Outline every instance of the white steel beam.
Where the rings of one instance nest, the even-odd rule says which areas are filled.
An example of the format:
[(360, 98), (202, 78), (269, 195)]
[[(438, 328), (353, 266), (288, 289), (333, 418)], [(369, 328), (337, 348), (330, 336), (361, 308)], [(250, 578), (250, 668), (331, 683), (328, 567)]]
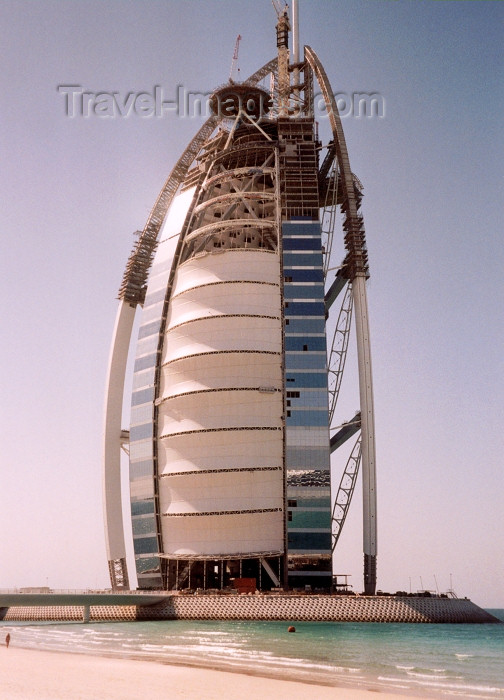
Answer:
[(367, 255), (365, 250), (362, 220), (358, 213), (358, 206), (346, 143), (340, 118), (333, 92), (326, 73), (317, 55), (310, 47), (305, 46), (305, 56), (317, 79), (323, 95), (329, 118), (340, 171), (347, 230), (356, 241), (362, 233), (362, 244), (360, 249), (356, 243), (352, 251), (355, 272), (351, 276), (355, 312), (361, 417), (363, 493), (363, 538), (364, 560), (364, 588), (366, 594), (375, 594), (376, 584), (377, 528), (376, 509), (376, 471), (374, 413), (368, 313), (366, 290), (366, 265)]
[(122, 575), (122, 580), (127, 573), (125, 562), (126, 554), (123, 523), (121, 477), (120, 465), (121, 459), (121, 448), (124, 442), (121, 425), (124, 386), (128, 354), (135, 313), (135, 308), (124, 301), (120, 301), (117, 313), (109, 360), (105, 404), (103, 440), (103, 499), (106, 547), (113, 588), (117, 585), (116, 576), (113, 572), (117, 569), (117, 561), (124, 560), (120, 568), (125, 569)]

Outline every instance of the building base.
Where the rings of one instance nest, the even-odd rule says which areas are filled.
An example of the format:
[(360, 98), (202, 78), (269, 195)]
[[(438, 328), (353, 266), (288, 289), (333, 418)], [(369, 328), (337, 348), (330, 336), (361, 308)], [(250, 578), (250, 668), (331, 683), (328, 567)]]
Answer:
[(40, 605), (29, 607), (16, 606), (0, 608), (0, 620), (5, 622), (14, 621), (87, 621), (91, 622), (106, 621), (163, 620), (247, 620), (363, 622), (444, 623), (500, 623), (501, 621), (467, 599), (459, 599), (388, 596), (369, 597), (363, 596), (270, 593), (272, 594), (239, 594), (169, 595), (161, 602), (138, 605), (124, 604), (107, 605), (107, 594), (103, 594), (103, 605), (89, 605), (87, 611), (83, 605), (72, 605), (72, 596), (68, 594), (68, 605)]

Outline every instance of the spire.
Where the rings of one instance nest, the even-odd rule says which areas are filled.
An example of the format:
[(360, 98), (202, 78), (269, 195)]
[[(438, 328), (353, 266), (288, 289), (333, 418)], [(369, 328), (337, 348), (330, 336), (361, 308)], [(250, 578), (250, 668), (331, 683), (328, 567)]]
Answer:
[(288, 14), (288, 7), (287, 4), (282, 12), (277, 11), (278, 21), (276, 26), (278, 55), (278, 66), (279, 116), (288, 116), (289, 110), (290, 86), (289, 61), (289, 36), (290, 24)]

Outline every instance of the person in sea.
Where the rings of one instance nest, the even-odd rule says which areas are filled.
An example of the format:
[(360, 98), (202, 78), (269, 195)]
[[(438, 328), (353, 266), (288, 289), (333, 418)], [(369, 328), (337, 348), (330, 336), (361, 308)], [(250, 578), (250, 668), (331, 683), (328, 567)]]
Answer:
[(7, 633), (5, 640), (6, 647), (9, 648), (10, 640), (11, 638), (10, 633)]

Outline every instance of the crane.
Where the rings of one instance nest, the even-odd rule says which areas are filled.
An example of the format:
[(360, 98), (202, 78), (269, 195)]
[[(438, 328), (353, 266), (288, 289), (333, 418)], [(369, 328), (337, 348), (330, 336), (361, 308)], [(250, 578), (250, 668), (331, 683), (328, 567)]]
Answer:
[[(232, 59), (230, 73), (229, 78), (229, 82), (233, 82), (233, 77), (234, 69), (235, 69), (238, 58), (239, 48), (239, 44), (241, 39), (241, 35), (238, 35), (236, 39), (233, 56)], [(238, 68), (238, 72), (239, 74), (239, 70)]]

